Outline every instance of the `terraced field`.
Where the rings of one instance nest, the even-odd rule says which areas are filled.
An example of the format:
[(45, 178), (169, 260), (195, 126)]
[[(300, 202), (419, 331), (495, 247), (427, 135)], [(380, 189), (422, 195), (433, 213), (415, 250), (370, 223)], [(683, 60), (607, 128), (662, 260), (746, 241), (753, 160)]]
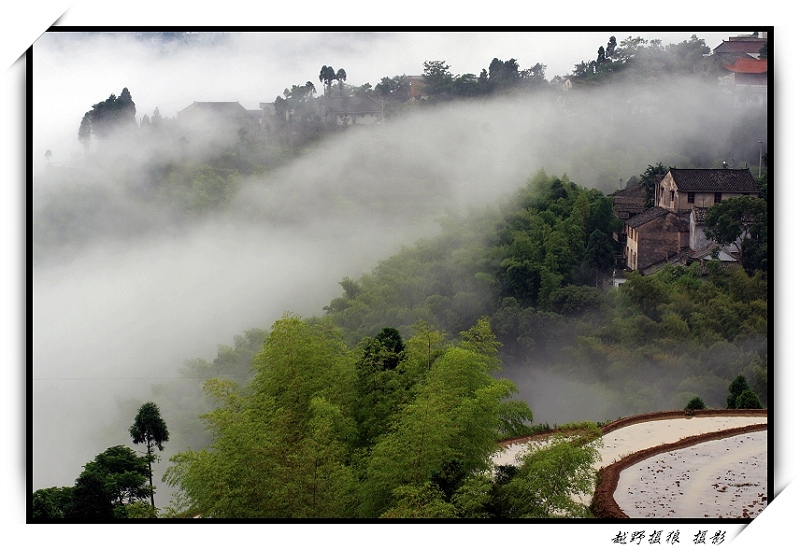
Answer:
[[(601, 471), (600, 481), (593, 495), (576, 495), (582, 502), (592, 503), (595, 514), (601, 517), (682, 518), (753, 518), (767, 505), (767, 411), (700, 411), (694, 416), (686, 416), (680, 411), (657, 413), (622, 419), (603, 427), (603, 443), (599, 450), (601, 457), (596, 465)], [(541, 440), (522, 440), (508, 443), (495, 459), (496, 464), (513, 464), (516, 455), (530, 444), (542, 444)]]

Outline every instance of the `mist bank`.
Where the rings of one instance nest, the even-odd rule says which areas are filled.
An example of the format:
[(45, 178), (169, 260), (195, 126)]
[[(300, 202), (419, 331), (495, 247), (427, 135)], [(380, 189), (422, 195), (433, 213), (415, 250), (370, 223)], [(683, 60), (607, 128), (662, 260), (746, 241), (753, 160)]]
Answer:
[[(750, 133), (742, 141), (739, 130), (763, 114), (726, 108), (717, 88), (681, 81), (665, 86), (505, 98), (484, 102), (463, 102), (416, 110), (376, 128), (354, 128), (310, 146), (297, 157), (239, 177), (224, 201), (211, 210), (191, 210), (183, 195), (158, 193), (172, 184), (157, 168), (183, 163), (179, 146), (157, 140), (107, 143), (77, 163), (37, 167), (34, 195), (33, 272), (34, 446), (34, 488), (72, 484), (83, 465), (105, 447), (126, 442), (127, 425), (116, 426), (118, 435), (109, 435), (109, 412), (120, 398), (145, 397), (154, 381), (174, 377), (186, 359), (212, 356), (217, 345), (251, 327), (267, 327), (285, 311), (314, 316), (340, 291), (337, 282), (346, 276), (356, 278), (404, 245), (438, 233), (438, 219), (447, 211), (459, 212), (491, 203), (516, 189), (539, 168), (608, 193), (653, 163), (700, 166), (731, 158), (729, 151), (752, 148), (757, 162), (759, 136)], [(647, 93), (648, 110), (627, 100)]]

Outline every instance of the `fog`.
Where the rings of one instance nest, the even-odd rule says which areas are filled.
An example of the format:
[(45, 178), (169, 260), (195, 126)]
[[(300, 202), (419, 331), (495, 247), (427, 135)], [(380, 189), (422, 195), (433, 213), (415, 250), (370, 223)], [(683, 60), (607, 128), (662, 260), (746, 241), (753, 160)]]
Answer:
[[(766, 111), (731, 109), (717, 87), (677, 79), (669, 86), (631, 85), (611, 90), (526, 96), (419, 109), (372, 128), (353, 128), (317, 143), (300, 157), (244, 181), (224, 213), (189, 219), (156, 203), (133, 199), (123, 182), (146, 186), (146, 171), (177, 153), (167, 143), (153, 142), (120, 148), (104, 143), (88, 157), (76, 151), (59, 160), (60, 150), (78, 151), (76, 135), (81, 116), (95, 103), (129, 85), (134, 101), (178, 110), (194, 101), (238, 101), (235, 84), (226, 95), (173, 95), (168, 82), (154, 78), (149, 89), (132, 87), (112, 59), (92, 72), (91, 78), (107, 78), (103, 95), (79, 98), (84, 110), (69, 109), (69, 120), (53, 119), (49, 130), (34, 130), (35, 150), (46, 146), (54, 151), (53, 165), (35, 158), (34, 220), (46, 228), (56, 212), (73, 233), (34, 233), (33, 310), (33, 488), (72, 484), (86, 462), (113, 444), (131, 444), (126, 432), (137, 411), (132, 407), (126, 424), (117, 425), (120, 402), (149, 400), (151, 384), (176, 378), (185, 360), (197, 357), (212, 360), (219, 344), (229, 344), (234, 336), (251, 327), (267, 328), (287, 310), (306, 316), (323, 314), (322, 308), (342, 292), (337, 281), (369, 272), (378, 262), (419, 239), (438, 234), (438, 219), (446, 212), (493, 204), (519, 187), (539, 169), (609, 193), (653, 163), (706, 167), (723, 161), (758, 163), (758, 140), (766, 140)], [(570, 406), (569, 412), (547, 415), (540, 403), (531, 403), (542, 421), (610, 418), (606, 404), (588, 401), (589, 388), (568, 388), (566, 381), (545, 377), (535, 382), (538, 389), (558, 384), (559, 403), (548, 401), (545, 407)], [(177, 57), (175, 80), (200, 73), (213, 80), (203, 64), (248, 53), (248, 42), (236, 42), (234, 50), (210, 50), (203, 60)], [(304, 76), (283, 77), (280, 88), (315, 78), (321, 64), (334, 61), (309, 55), (306, 44), (295, 45), (297, 59), (312, 59)], [(125, 45), (147, 83), (147, 45)], [(37, 110), (50, 91), (37, 87), (34, 94), (34, 128), (46, 126)], [(419, 73), (385, 59), (383, 74)], [(266, 86), (252, 97), (271, 102), (276, 94)], [(57, 55), (71, 56), (68, 40), (56, 42)], [(754, 119), (758, 134), (739, 139), (742, 127), (752, 128)], [(167, 444), (162, 461), (181, 450)], [(522, 383), (525, 398), (535, 400), (527, 384)], [(156, 505), (167, 505), (164, 490)], [(497, 54), (487, 51), (485, 64)], [(137, 118), (152, 111), (137, 109)]]

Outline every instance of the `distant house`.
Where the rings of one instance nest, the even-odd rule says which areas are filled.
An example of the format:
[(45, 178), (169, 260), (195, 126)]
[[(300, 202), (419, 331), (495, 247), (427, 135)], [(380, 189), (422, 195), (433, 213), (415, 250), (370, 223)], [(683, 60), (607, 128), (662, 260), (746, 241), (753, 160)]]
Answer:
[(628, 220), (626, 224), (626, 236), (625, 255), (626, 267), (631, 270), (638, 270), (643, 273), (648, 272), (649, 268), (679, 259), (682, 252), (688, 249), (689, 243), (689, 213), (679, 214), (660, 207), (655, 207), (647, 210)]
[(723, 66), (730, 74), (720, 79), (720, 83), (733, 93), (734, 106), (765, 105), (767, 101), (768, 79), (768, 59), (736, 58), (734, 63)]
[(704, 232), (705, 216), (709, 207), (735, 196), (758, 195), (758, 187), (749, 169), (672, 169), (657, 183), (654, 200), (656, 206), (624, 220), (626, 233), (624, 255), (626, 268), (649, 274), (670, 263), (688, 263), (699, 260), (718, 259), (725, 261), (735, 261), (732, 251), (721, 249), (706, 237)]
[(183, 127), (191, 131), (207, 133), (231, 134), (235, 135), (252, 134), (261, 130), (262, 110), (247, 110), (238, 102), (194, 102), (189, 106), (178, 112), (177, 122)]
[(737, 58), (733, 64), (723, 65), (726, 70), (730, 71), (734, 78), (734, 84), (737, 86), (767, 86), (768, 59)]
[(696, 207), (705, 208), (732, 197), (744, 195), (758, 195), (758, 186), (749, 169), (679, 169), (671, 168), (656, 188), (655, 205), (675, 212), (687, 212)]
[(420, 99), (427, 96), (425, 88), (425, 77), (422, 75), (410, 75), (406, 77), (408, 80), (410, 85), (409, 96), (411, 98), (415, 98)]
[(713, 49), (713, 57), (719, 59), (722, 65), (731, 65), (735, 63), (738, 58), (758, 59), (762, 48), (767, 44), (768, 40), (767, 32), (751, 35), (731, 37)]
[(360, 126), (377, 124), (383, 121), (384, 111), (384, 101), (368, 97), (347, 96), (343, 97), (325, 98), (318, 100), (324, 114), (324, 121), (335, 122), (337, 126)]

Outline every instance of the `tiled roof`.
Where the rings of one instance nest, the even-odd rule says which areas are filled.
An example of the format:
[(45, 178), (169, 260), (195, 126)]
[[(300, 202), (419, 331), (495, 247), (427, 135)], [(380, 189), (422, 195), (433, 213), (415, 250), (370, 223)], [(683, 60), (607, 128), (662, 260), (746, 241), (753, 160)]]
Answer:
[(734, 40), (723, 41), (720, 45), (714, 48), (714, 53), (730, 52), (753, 53), (757, 54), (765, 43), (766, 45), (766, 40), (755, 38), (757, 39)]
[(669, 213), (669, 210), (659, 207), (654, 207), (643, 212), (626, 221), (627, 225), (635, 228), (641, 226)]
[(610, 196), (617, 197), (632, 197), (644, 199), (646, 192), (643, 188), (638, 185), (633, 185), (614, 192)]
[(721, 192), (744, 193), (758, 193), (758, 187), (749, 169), (673, 169), (669, 171), (679, 191), (686, 192), (692, 191), (697, 192)]
[(209, 112), (226, 113), (241, 114), (247, 110), (238, 102), (194, 102), (189, 106), (182, 110), (181, 112), (188, 112), (198, 110)]
[(767, 72), (768, 64), (768, 60), (764, 59), (754, 59), (739, 57), (733, 65), (725, 65), (724, 68), (732, 72), (742, 74), (763, 74)]

